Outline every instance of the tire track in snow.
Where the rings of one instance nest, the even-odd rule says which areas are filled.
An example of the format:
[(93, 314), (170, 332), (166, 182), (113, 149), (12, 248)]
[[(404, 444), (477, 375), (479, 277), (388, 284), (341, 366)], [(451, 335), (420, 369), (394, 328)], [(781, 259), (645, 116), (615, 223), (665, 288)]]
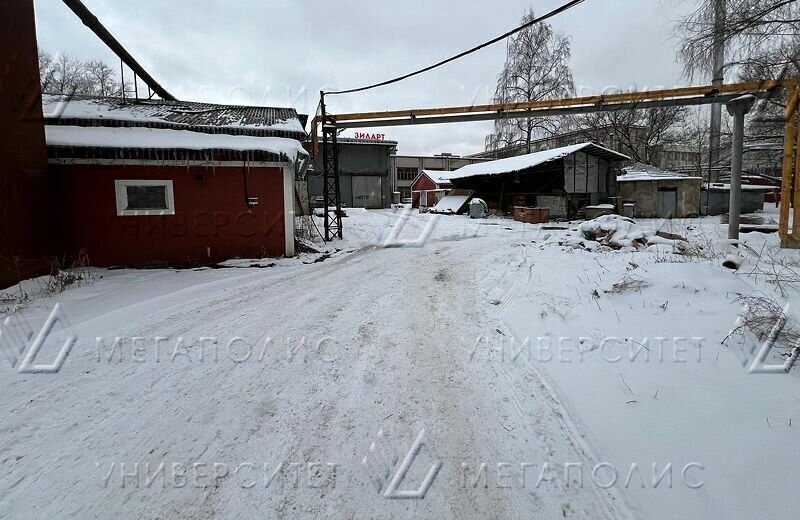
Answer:
[[(28, 470), (47, 473), (47, 481), (19, 483), (17, 490), (46, 504), (45, 511), (66, 513), (77, 504), (82, 504), (81, 516), (198, 517), (274, 516), (420, 518), (463, 518), (555, 516), (567, 502), (576, 517), (595, 518), (607, 509), (595, 494), (551, 489), (544, 491), (463, 488), (444, 472), (424, 501), (385, 500), (357, 465), (380, 426), (415, 435), (416, 426), (429, 427), (431, 444), (447, 463), (446, 470), (458, 471), (460, 461), (496, 463), (575, 448), (565, 429), (550, 426), (557, 418), (535, 389), (536, 376), (525, 382), (492, 364), (472, 363), (456, 336), (474, 337), (495, 329), (492, 307), (475, 295), (475, 284), (492, 249), (507, 246), (507, 241), (483, 236), (476, 240), (433, 242), (422, 249), (366, 249), (338, 260), (284, 273), (276, 271), (225, 288), (224, 283), (199, 297), (192, 290), (157, 298), (134, 308), (150, 310), (137, 317), (132, 306), (124, 310), (133, 322), (114, 331), (123, 335), (237, 335), (253, 337), (298, 334), (335, 336), (334, 363), (328, 366), (316, 360), (236, 365), (124, 364), (112, 367), (92, 363), (91, 353), (73, 352), (70, 369), (37, 389), (42, 398), (28, 408), (30, 421), (21, 423), (20, 443), (30, 455)], [(243, 492), (228, 478), (217, 489), (146, 492), (134, 489), (97, 489), (92, 482), (71, 483), (67, 469), (76, 453), (99, 460), (253, 461), (262, 463), (335, 461), (344, 463), (336, 488)], [(518, 280), (507, 300), (516, 302), (531, 280), (529, 268), (526, 280)], [(100, 331), (108, 314), (78, 325)], [(31, 385), (21, 384), (12, 399), (21, 400)], [(73, 452), (58, 457), (61, 444), (72, 447)]]
[[(550, 411), (548, 419), (557, 421), (559, 429), (569, 441), (571, 445), (582, 458), (581, 462), (593, 468), (602, 461), (593, 451), (570, 413), (558, 397), (553, 385), (546, 374), (537, 368), (535, 360), (530, 360), (526, 365), (514, 364), (515, 369), (522, 368), (533, 377), (522, 376), (508, 369), (505, 362), (499, 363), (501, 372), (508, 383), (508, 387), (514, 397), (514, 401), (521, 415), (526, 416), (519, 388), (526, 388), (533, 381), (537, 381), (539, 393)], [(518, 298), (523, 295), (533, 276), (532, 267), (523, 262), (517, 267), (517, 271), (524, 267), (526, 272), (514, 274), (514, 270), (507, 270), (502, 279), (513, 277), (512, 285), (505, 298), (510, 298), (509, 304), (497, 306), (493, 316), (500, 320), (504, 329), (509, 332), (508, 337), (521, 338), (504, 318)], [(606, 505), (604, 514), (608, 519), (627, 518), (636, 518), (624, 494), (616, 489), (602, 490), (592, 486), (592, 490), (596, 497)], [(547, 437), (547, 428), (537, 428), (535, 434), (541, 437)], [(543, 296), (541, 292), (536, 292), (539, 297)], [(527, 254), (523, 253), (523, 258), (527, 259)], [(547, 439), (552, 444), (553, 438)]]

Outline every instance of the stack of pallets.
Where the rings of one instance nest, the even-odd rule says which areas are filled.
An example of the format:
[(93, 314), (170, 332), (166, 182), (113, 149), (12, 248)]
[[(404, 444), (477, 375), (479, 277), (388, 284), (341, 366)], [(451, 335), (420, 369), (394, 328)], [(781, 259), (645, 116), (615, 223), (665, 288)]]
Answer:
[(528, 207), (520, 206), (516, 206), (514, 209), (514, 220), (517, 221), (532, 224), (546, 223), (550, 221), (549, 208)]

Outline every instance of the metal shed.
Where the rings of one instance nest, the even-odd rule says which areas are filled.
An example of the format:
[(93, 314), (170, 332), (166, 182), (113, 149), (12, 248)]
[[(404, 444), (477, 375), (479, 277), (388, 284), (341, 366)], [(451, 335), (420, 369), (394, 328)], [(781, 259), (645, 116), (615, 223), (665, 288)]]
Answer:
[[(386, 140), (382, 141), (348, 138), (338, 138), (338, 158), (340, 173), (341, 202), (345, 206), (372, 209), (388, 208), (392, 202), (391, 171), (391, 163), (390, 158), (398, 143)], [(314, 170), (308, 177), (308, 191), (312, 198), (323, 196), (323, 156), (319, 154), (315, 157)], [(312, 143), (306, 143), (308, 150)]]

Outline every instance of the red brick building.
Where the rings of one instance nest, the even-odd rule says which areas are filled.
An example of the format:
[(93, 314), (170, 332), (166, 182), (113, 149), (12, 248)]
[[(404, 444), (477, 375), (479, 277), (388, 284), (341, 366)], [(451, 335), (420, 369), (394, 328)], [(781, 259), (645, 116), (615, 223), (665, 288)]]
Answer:
[(454, 187), (447, 176), (451, 172), (428, 170), (423, 170), (417, 176), (411, 184), (412, 203), (412, 207), (417, 208), (427, 208), (435, 206), (437, 202), (443, 198)]
[(138, 101), (91, 98), (70, 98), (44, 95), (43, 102), (48, 161), (58, 195), (58, 232), (65, 250), (74, 255), (83, 252), (94, 266), (201, 265), (237, 257), (294, 256), (294, 175), (306, 169), (309, 157), (300, 144), (307, 136), (294, 109), (213, 105), (175, 101)]

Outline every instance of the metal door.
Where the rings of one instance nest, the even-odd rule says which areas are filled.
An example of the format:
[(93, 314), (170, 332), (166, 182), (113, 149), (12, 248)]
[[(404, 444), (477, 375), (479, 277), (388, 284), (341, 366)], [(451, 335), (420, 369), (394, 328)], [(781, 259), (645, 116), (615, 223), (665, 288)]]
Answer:
[(657, 194), (657, 209), (656, 213), (658, 218), (675, 218), (677, 215), (677, 190), (662, 190), (660, 189)]
[(383, 207), (382, 194), (382, 181), (381, 177), (375, 176), (352, 176), (353, 207), (372, 209), (379, 209)]

